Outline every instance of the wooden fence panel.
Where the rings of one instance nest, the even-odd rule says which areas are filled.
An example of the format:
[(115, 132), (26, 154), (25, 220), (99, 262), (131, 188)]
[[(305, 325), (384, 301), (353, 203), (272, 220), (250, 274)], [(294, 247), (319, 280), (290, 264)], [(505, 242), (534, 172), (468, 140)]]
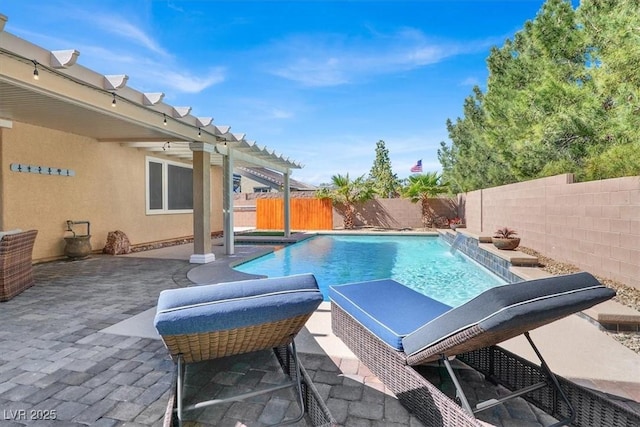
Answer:
[[(331, 199), (295, 198), (290, 200), (290, 226), (292, 230), (331, 230), (333, 227), (333, 211)], [(284, 226), (284, 204), (282, 199), (256, 199), (256, 226), (259, 229), (272, 230), (282, 230)]]

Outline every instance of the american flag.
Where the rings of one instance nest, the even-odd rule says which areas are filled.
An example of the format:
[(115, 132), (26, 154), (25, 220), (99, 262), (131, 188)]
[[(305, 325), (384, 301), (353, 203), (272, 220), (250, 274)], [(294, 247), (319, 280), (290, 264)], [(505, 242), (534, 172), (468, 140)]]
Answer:
[(422, 172), (422, 160), (418, 160), (416, 163), (410, 170), (413, 173), (417, 173)]

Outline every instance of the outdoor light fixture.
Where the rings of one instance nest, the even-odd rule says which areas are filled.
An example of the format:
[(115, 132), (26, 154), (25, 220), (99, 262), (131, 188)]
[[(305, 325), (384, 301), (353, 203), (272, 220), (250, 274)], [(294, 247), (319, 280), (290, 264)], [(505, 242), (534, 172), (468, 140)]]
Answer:
[(116, 97), (115, 92), (111, 94), (113, 95), (112, 104), (111, 102), (112, 107), (116, 107)]
[(198, 137), (201, 137), (201, 128), (198, 128)]
[(167, 121), (166, 114), (163, 113), (163, 123), (166, 127), (167, 124)]
[(32, 60), (33, 64), (34, 64), (34, 68), (33, 75), (34, 80), (39, 80), (39, 72), (37, 67), (38, 63), (36, 60)]

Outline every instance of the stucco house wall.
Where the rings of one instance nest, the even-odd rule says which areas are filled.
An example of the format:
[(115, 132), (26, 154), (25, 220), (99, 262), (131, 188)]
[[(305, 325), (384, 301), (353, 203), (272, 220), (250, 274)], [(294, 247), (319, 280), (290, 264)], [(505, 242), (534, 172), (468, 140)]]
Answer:
[[(13, 121), (11, 128), (0, 128), (0, 229), (37, 229), (39, 233), (34, 248), (34, 261), (45, 260), (63, 256), (65, 246), (63, 237), (72, 235), (66, 231), (66, 220), (88, 220), (91, 224), (91, 245), (95, 251), (105, 246), (108, 231), (123, 230), (133, 245), (193, 236), (193, 214), (146, 214), (146, 189), (145, 168), (147, 156), (163, 158), (162, 154), (125, 147), (118, 143), (100, 142), (90, 138)], [(222, 230), (222, 172), (220, 167), (212, 167), (211, 224), (212, 231)], [(73, 177), (14, 172), (9, 167), (14, 163), (69, 169), (76, 173)], [(77, 230), (83, 234), (86, 226), (78, 225)]]

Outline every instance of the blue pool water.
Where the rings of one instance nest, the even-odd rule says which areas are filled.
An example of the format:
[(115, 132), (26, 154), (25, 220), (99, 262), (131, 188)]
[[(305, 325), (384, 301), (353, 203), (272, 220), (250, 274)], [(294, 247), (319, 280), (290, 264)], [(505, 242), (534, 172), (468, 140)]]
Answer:
[(247, 273), (266, 275), (270, 277), (307, 273), (314, 273), (326, 300), (329, 286), (333, 285), (387, 278), (391, 278), (433, 298), (452, 306), (459, 306), (485, 290), (505, 282), (459, 252), (451, 253), (449, 245), (437, 237), (405, 236), (352, 236), (324, 235), (314, 237), (237, 266), (236, 270)]

